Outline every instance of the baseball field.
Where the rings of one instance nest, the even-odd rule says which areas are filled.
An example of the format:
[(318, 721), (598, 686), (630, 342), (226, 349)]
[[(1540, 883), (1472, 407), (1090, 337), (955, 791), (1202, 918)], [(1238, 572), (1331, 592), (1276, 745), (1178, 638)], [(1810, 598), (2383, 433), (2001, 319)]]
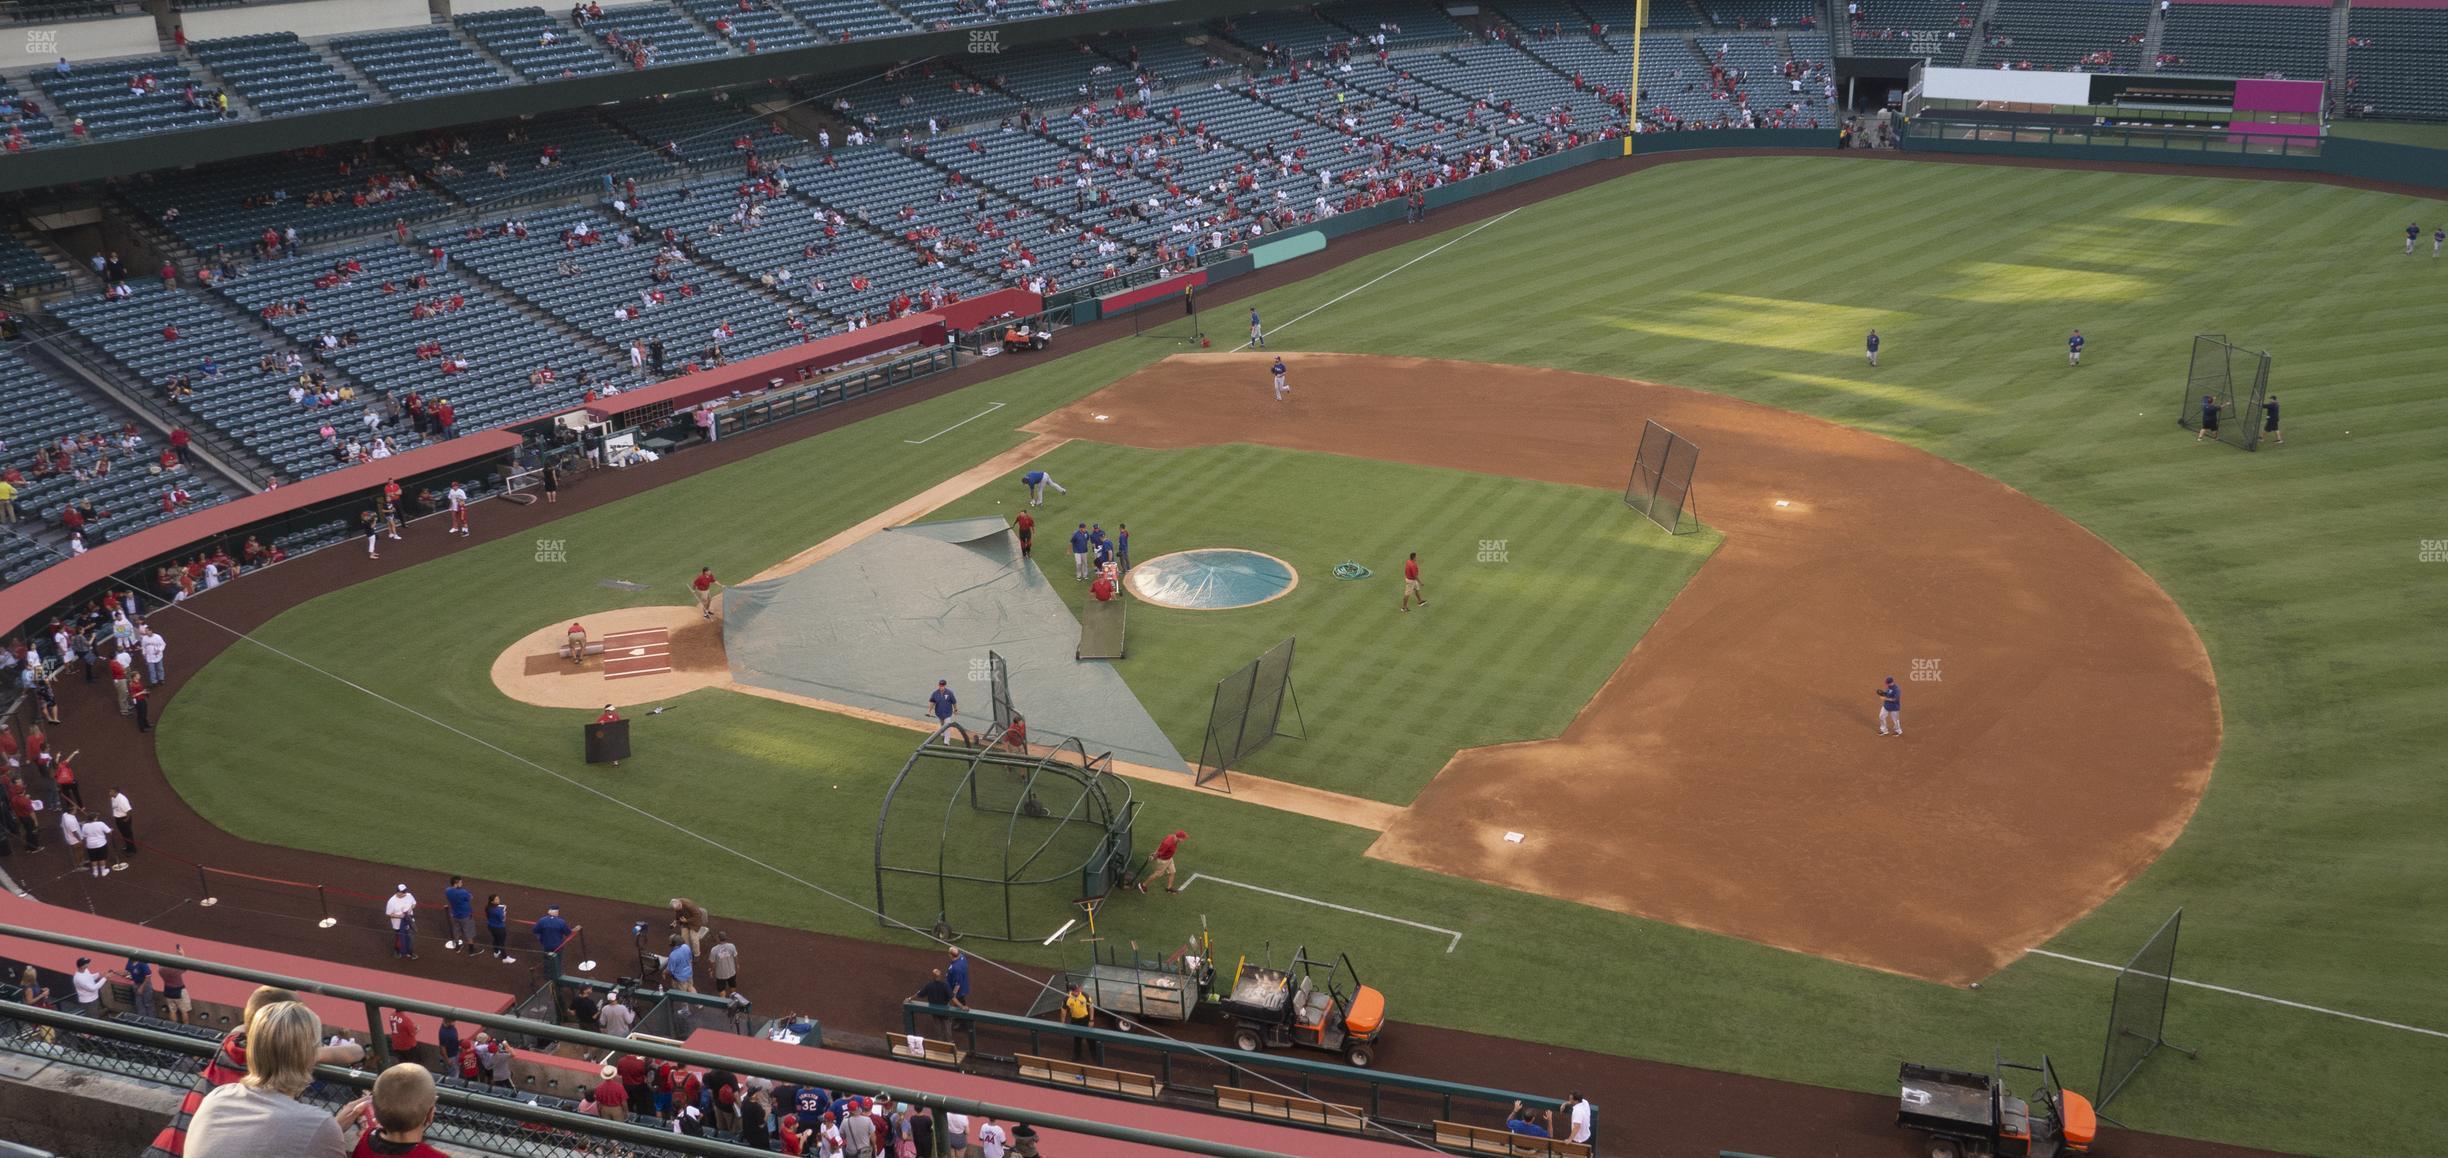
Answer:
[[(1100, 918), (1110, 936), (1176, 944), (1203, 914), (1223, 944), (1348, 952), (1405, 1022), (1865, 1091), (1890, 1090), (1899, 1060), (1986, 1066), (1992, 1052), (2053, 1055), (2071, 1084), (2088, 1089), (2101, 1054), (2110, 972), (2181, 906), (2177, 988), (2167, 1034), (2201, 1053), (2156, 1057), (2113, 1109), (2148, 1131), (2316, 1154), (2430, 1154), (2439, 1134), (2427, 1096), (2448, 1064), (2437, 826), (2448, 591), (2433, 310), (2448, 264), (2399, 254), (2402, 225), (2448, 206), (2306, 183), (1790, 156), (1672, 163), (1420, 238), (1256, 297), (1294, 374), (1295, 398), (1277, 404), (1232, 312), (1214, 311), (1206, 354), (1134, 339), (1102, 344), (542, 525), (536, 538), (491, 540), (300, 603), (187, 677), (163, 715), (159, 754), (174, 786), (205, 820), (249, 840), (654, 906), (682, 891), (727, 916), (902, 943), (863, 911), (879, 795), (918, 739), (919, 686), (901, 725), (716, 686), (632, 704), (640, 756), (616, 770), (583, 768), (571, 748), (583, 711), (514, 699), (485, 674), (534, 632), (624, 609), (682, 605), (697, 567), (745, 579), (934, 490), (928, 517), (1012, 512), (1021, 488), (981, 465), (1028, 445), (1066, 486), (1040, 520), (1130, 522), (1136, 554), (1237, 545), (1282, 557), (1302, 578), (1286, 599), (1227, 613), (1133, 607), (1124, 682), (1179, 750), (1195, 758), (1214, 680), (1289, 635), (1305, 731), (1251, 760), (1249, 778), (1314, 790), (1301, 810), (1134, 777), (1144, 834), (1189, 829), (1182, 896), (1117, 899)], [(2188, 350), (2202, 331), (2273, 351), (2287, 441), (2247, 455), (2177, 428)], [(1644, 417), (1699, 441), (1699, 533), (1667, 537), (1619, 497)], [(1874, 685), (1908, 673), (1905, 739), (1876, 735)], [(1075, 946), (972, 946), (1018, 968), (1075, 962)], [(1397, 612), (1401, 560), (1419, 551), (1433, 607)], [(1392, 1041), (1380, 1064), (1433, 1072)], [(2082, 367), (2066, 365), (2066, 335), (2089, 337)]]

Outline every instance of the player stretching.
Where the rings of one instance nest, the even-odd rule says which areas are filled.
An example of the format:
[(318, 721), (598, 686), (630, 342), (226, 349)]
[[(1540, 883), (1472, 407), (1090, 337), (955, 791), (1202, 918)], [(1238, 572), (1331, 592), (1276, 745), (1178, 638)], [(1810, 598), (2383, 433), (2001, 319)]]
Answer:
[(1271, 368), (1273, 376), (1273, 387), (1276, 401), (1283, 401), (1290, 391), (1287, 382), (1287, 368), (1280, 356), (1274, 360)]
[(1875, 367), (1879, 364), (1880, 337), (1873, 328), (1868, 334), (1866, 340), (1867, 358), (1870, 366)]
[(1891, 675), (1877, 691), (1881, 706), (1879, 710), (1879, 735), (1884, 736), (1889, 735), (1892, 723), (1892, 734), (1900, 737), (1903, 733), (1900, 707), (1901, 689)]
[(2068, 340), (2069, 366), (2079, 366), (2085, 340), (2079, 329), (2075, 329)]
[(1023, 474), (1020, 479), (1030, 494), (1029, 506), (1042, 506), (1044, 502), (1044, 490), (1050, 487), (1059, 494), (1067, 495), (1067, 489), (1051, 478), (1049, 474), (1042, 470), (1032, 470)]
[(1253, 348), (1264, 350), (1265, 343), (1258, 309), (1252, 308), (1250, 312), (1249, 323), (1250, 342)]
[(446, 493), (451, 522), (450, 533), (465, 535), (471, 535), (468, 525), (468, 516), (469, 496), (462, 483), (454, 480)]

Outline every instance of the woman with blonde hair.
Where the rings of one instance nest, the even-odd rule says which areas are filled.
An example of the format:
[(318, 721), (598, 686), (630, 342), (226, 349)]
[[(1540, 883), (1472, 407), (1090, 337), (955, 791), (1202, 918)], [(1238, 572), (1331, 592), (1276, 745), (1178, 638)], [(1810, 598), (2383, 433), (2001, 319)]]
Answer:
[(300, 1001), (266, 1003), (248, 1019), (246, 1048), (247, 1076), (240, 1081), (219, 1087), (203, 1099), (186, 1133), (184, 1151), (187, 1158), (249, 1158), (260, 1155), (293, 1155), (299, 1158), (346, 1158), (348, 1151), (340, 1123), (360, 1121), (369, 1102), (361, 1097), (333, 1115), (298, 1100), (313, 1082), (323, 1026), (316, 1014)]

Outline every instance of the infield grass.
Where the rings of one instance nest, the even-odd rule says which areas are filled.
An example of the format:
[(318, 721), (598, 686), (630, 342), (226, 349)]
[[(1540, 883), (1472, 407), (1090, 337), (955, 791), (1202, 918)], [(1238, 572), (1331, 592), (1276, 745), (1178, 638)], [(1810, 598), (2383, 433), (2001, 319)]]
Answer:
[[(1531, 207), (1312, 317), (1291, 319), (1450, 239), (1436, 234), (1259, 297), (1282, 346), (1518, 362), (1701, 387), (1874, 430), (1991, 474), (2075, 518), (2138, 561), (2188, 611), (2216, 666), (2227, 732), (2211, 787), (2186, 833), (2150, 870), (2049, 948), (2093, 960), (2122, 960), (2178, 905), (2187, 910), (2180, 976), (2417, 1026), (2446, 1029), (2442, 750), (2448, 750), (2448, 562), (2422, 563), (2427, 542), (2447, 538), (2437, 318), (2448, 262), (2400, 256), (2403, 223), (2448, 215), (2441, 203), (2299, 183), (1921, 164), (1826, 156), (1672, 164)], [(2106, 1017), (2107, 973), (2032, 957), (1965, 992), (1367, 860), (1368, 833), (1150, 785), (1148, 823), (1202, 834), (1187, 868), (1456, 929), (1462, 940), (1202, 882), (1191, 895), (1227, 945), (1306, 943), (1348, 951), (1390, 996), (1394, 1018), (1858, 1089), (1890, 1092), (1898, 1060), (1985, 1065), (1992, 1051), (2054, 1054), (2070, 1083), (2090, 1086)], [(308, 603), (266, 626), (267, 639), (510, 750), (565, 765), (568, 714), (510, 704), (477, 674), (519, 634), (593, 607), (680, 600), (678, 585), (700, 562), (746, 574), (1019, 441), (1000, 419), (903, 446), (1000, 400), (1013, 426), (1115, 379), (1157, 352), (1122, 341), (562, 521), (571, 564), (536, 565), (524, 544), (492, 543)], [(176, 783), (212, 821), (252, 838), (599, 893), (621, 879), (589, 864), (706, 865), (701, 897), (726, 913), (873, 936), (867, 917), (725, 859), (670, 829), (574, 795), (496, 754), (260, 651), (239, 648), (191, 678), (164, 719), (161, 751)], [(2437, 1077), (2448, 1072), (2448, 1040), (2200, 990), (2178, 990), (2167, 1032), (2204, 1053), (2155, 1059), (2114, 1110), (2135, 1127), (2318, 1154), (2427, 1155), (2438, 1151)], [(764, 702), (703, 692), (656, 725), (701, 754), (684, 775), (639, 768), (617, 791), (675, 822), (779, 848), (784, 866), (856, 896), (864, 857), (803, 838), (810, 821), (737, 803), (816, 798), (817, 821), (864, 826), (908, 735)], [(2289, 445), (2255, 454), (2193, 443), (2174, 424), (2191, 336), (2207, 330), (2274, 351)], [(1190, 931), (1188, 907), (1115, 906), (1108, 934), (1169, 945)], [(447, 818), (459, 839), (367, 848), (368, 815)], [(1388, 697), (1364, 721), (1373, 733), (1436, 729), (1457, 704)], [(356, 645), (379, 622), (452, 624), (392, 653)], [(268, 740), (250, 706), (267, 702), (315, 722)], [(555, 792), (570, 835), (539, 840), (534, 792)], [(661, 867), (616, 888), (646, 906), (670, 895)], [(661, 577), (661, 589), (630, 597), (595, 585), (610, 575)], [(1994, 871), (2053, 888), (2047, 863), (1999, 863)], [(2079, 326), (2091, 340), (2082, 369), (2065, 367), (2064, 337)], [(1887, 341), (1880, 369), (1863, 364), (1860, 338), (1875, 325)], [(1219, 671), (1248, 658), (1251, 639), (1190, 669)], [(1310, 713), (1313, 737), (1351, 725)]]

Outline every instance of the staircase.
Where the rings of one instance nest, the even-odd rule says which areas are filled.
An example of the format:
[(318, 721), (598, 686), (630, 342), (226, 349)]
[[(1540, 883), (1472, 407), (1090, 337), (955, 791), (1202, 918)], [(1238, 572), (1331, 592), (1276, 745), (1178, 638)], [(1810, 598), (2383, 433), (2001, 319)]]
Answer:
[(326, 41), (308, 46), (335, 71), (376, 102), (387, 102), (391, 98), (371, 78), (358, 69)]
[[(477, 290), (544, 324), (582, 347), (622, 366), (627, 366), (627, 351), (571, 325), (554, 314), (537, 306), (515, 291), (480, 272), (468, 263), (452, 260), (448, 270)], [(410, 248), (422, 252), (422, 248), (412, 240)]]
[(2145, 37), (2136, 71), (2145, 72), (2155, 71), (2155, 63), (2161, 51), (2166, 23), (2166, 16), (2156, 2), (2152, 0)]
[(29, 320), (38, 338), (19, 347), (20, 356), (50, 372), (52, 379), (68, 386), (105, 414), (126, 413), (151, 430), (150, 440), (157, 446), (165, 444), (170, 429), (184, 427), (190, 434), (190, 453), (221, 482), (229, 484), (234, 494), (260, 493), (262, 480), (274, 473), (274, 466), (214, 426), (152, 395), (129, 390), (122, 384), (135, 379), (113, 360), (64, 325), (46, 316)]
[(2328, 79), (2332, 92), (2338, 91), (2349, 75), (2348, 54), (2348, 42), (2350, 10), (2345, 0), (2339, 0), (2331, 10), (2332, 19), (2329, 36)]
[(1960, 66), (1968, 68), (1977, 66), (1979, 53), (1990, 28), (1996, 17), (2001, 0), (1984, 0), (1969, 36), (1965, 52), (1959, 62)]

